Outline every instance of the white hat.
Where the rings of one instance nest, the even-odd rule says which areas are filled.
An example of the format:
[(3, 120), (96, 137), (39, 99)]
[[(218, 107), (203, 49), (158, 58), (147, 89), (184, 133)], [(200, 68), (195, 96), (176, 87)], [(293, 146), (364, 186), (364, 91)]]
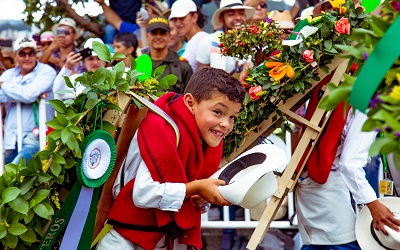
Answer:
[(71, 27), (72, 28), (73, 28), (76, 34), (79, 35), (79, 31), (76, 25), (76, 23), (74, 19), (70, 18), (66, 17), (68, 18), (63, 18), (57, 23), (59, 24), (56, 24), (53, 30), (53, 33), (57, 33), (56, 31), (58, 27), (62, 25)]
[[(372, 226), (372, 217), (369, 209), (366, 205), (359, 213), (357, 217), (356, 224), (356, 234), (357, 240), (362, 250), (373, 250), (396, 249), (400, 249), (400, 232), (397, 232), (385, 225), (384, 227), (388, 233), (388, 236), (385, 235), (380, 231), (375, 230)], [(395, 214), (396, 219), (400, 220), (400, 198), (396, 197), (384, 197), (377, 200), (384, 205)]]
[(219, 9), (216, 10), (212, 17), (212, 22), (213, 26), (218, 27), (222, 26), (222, 24), (219, 19), (220, 16), (223, 11), (230, 10), (239, 9), (243, 9), (245, 10), (246, 20), (250, 19), (254, 14), (256, 10), (252, 7), (248, 6), (244, 6), (241, 0), (221, 0)]
[(103, 39), (97, 38), (89, 38), (89, 40), (88, 38), (84, 44), (84, 48), (88, 48), (92, 49), (92, 56), (97, 56), (97, 55), (93, 50), (93, 44), (92, 44), (94, 41), (99, 42), (103, 44), (105, 43), (101, 40)]
[[(272, 144), (279, 147), (280, 148), (286, 153), (286, 156), (289, 160), (291, 156), (290, 152), (288, 152), (288, 149), (286, 143), (278, 136), (274, 134), (271, 134), (267, 136), (269, 137), (262, 138), (261, 143), (266, 144)], [(274, 171), (281, 173), (285, 170), (286, 166), (287, 165), (284, 165), (279, 168), (276, 168)]]
[(52, 31), (47, 31), (43, 32), (40, 36), (41, 43), (42, 42), (50, 42), (54, 40), (54, 35)]
[(218, 187), (218, 190), (225, 199), (233, 204), (249, 209), (253, 208), (273, 195), (277, 191), (278, 185), (273, 170), (287, 164), (288, 162), (285, 152), (277, 146), (270, 144), (260, 144), (245, 152), (227, 165), (219, 170), (209, 178), (217, 178), (225, 181), (227, 185)]
[(271, 19), (275, 21), (278, 28), (285, 29), (293, 29), (295, 26), (294, 21), (293, 23), (292, 17), (289, 11), (287, 10), (285, 10), (281, 12), (277, 10), (274, 10), (271, 15)]
[(26, 37), (24, 38), (20, 38), (16, 39), (13, 45), (13, 48), (15, 52), (17, 52), (22, 49), (25, 48), (31, 48), (35, 50), (36, 50), (36, 42), (32, 38), (28, 38)]
[(179, 18), (184, 17), (190, 13), (191, 12), (197, 12), (197, 7), (195, 3), (191, 0), (178, 0), (174, 2), (171, 8), (171, 12), (169, 17), (167, 18), (170, 20), (173, 18)]

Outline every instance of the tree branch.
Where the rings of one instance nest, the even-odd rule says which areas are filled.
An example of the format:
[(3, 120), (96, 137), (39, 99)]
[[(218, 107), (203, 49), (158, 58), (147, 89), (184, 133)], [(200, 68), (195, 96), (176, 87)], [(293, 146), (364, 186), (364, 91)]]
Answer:
[(78, 25), (85, 30), (92, 32), (99, 36), (100, 36), (105, 33), (104, 32), (103, 28), (98, 24), (89, 22), (84, 18), (76, 13), (75, 11), (68, 2), (68, 0), (55, 0), (58, 5), (62, 8), (67, 11), (69, 17), (75, 20)]

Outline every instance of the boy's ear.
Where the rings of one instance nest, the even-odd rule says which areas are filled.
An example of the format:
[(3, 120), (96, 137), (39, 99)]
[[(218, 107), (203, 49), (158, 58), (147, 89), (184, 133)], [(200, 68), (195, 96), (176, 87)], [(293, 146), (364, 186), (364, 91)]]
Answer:
[(187, 93), (186, 93), (183, 98), (184, 99), (184, 103), (185, 105), (194, 116), (194, 113), (193, 108), (196, 101), (192, 95), (193, 94)]

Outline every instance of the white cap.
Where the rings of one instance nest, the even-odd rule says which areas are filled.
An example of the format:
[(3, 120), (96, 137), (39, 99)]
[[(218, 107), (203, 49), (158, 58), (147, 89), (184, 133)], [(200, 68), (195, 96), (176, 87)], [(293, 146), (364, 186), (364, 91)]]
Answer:
[(79, 35), (79, 31), (76, 25), (76, 23), (74, 19), (70, 18), (66, 17), (68, 18), (63, 18), (58, 22), (60, 23), (56, 24), (53, 30), (53, 34), (54, 32), (56, 35), (56, 31), (58, 27), (62, 25), (71, 27), (72, 28), (73, 28), (76, 34)]
[(169, 17), (169, 21), (170, 20), (173, 18), (179, 18), (184, 17), (190, 13), (191, 12), (197, 12), (197, 7), (195, 3), (191, 0), (178, 0), (174, 2), (171, 8), (171, 13)]
[(26, 37), (24, 38), (20, 38), (16, 39), (13, 45), (13, 48), (15, 52), (17, 52), (22, 49), (25, 48), (31, 48), (35, 50), (36, 52), (36, 42), (32, 38), (28, 38)]
[(52, 31), (46, 31), (44, 32), (40, 35), (40, 37), (41, 41), (43, 42), (47, 42), (51, 41), (50, 42), (54, 40), (54, 35)]
[(84, 48), (88, 48), (92, 49), (92, 56), (97, 56), (97, 55), (93, 50), (93, 44), (91, 44), (95, 41), (99, 42), (103, 44), (105, 43), (99, 38), (89, 38), (84, 44)]

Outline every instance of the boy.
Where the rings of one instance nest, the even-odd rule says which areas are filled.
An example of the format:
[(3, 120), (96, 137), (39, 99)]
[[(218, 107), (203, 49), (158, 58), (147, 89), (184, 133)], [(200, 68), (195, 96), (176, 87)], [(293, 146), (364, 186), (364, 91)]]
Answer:
[[(238, 116), (245, 94), (245, 90), (238, 80), (231, 76), (223, 70), (207, 67), (195, 73), (190, 79), (183, 95), (166, 93), (154, 103), (163, 110), (172, 118), (179, 128), (180, 138), (178, 148), (176, 144), (176, 136), (171, 126), (161, 117), (150, 112), (142, 122), (136, 134), (131, 143), (125, 165), (128, 169), (123, 169), (122, 178), (117, 178), (113, 191), (117, 196), (109, 215), (108, 223), (115, 226), (99, 243), (97, 249), (176, 249), (201, 249), (200, 220), (201, 209), (205, 202), (221, 205), (231, 205), (219, 194), (217, 185), (225, 185), (224, 181), (216, 179), (208, 179), (218, 168), (222, 155), (222, 140), (233, 128), (234, 119)], [(121, 186), (120, 180), (127, 184)]]

